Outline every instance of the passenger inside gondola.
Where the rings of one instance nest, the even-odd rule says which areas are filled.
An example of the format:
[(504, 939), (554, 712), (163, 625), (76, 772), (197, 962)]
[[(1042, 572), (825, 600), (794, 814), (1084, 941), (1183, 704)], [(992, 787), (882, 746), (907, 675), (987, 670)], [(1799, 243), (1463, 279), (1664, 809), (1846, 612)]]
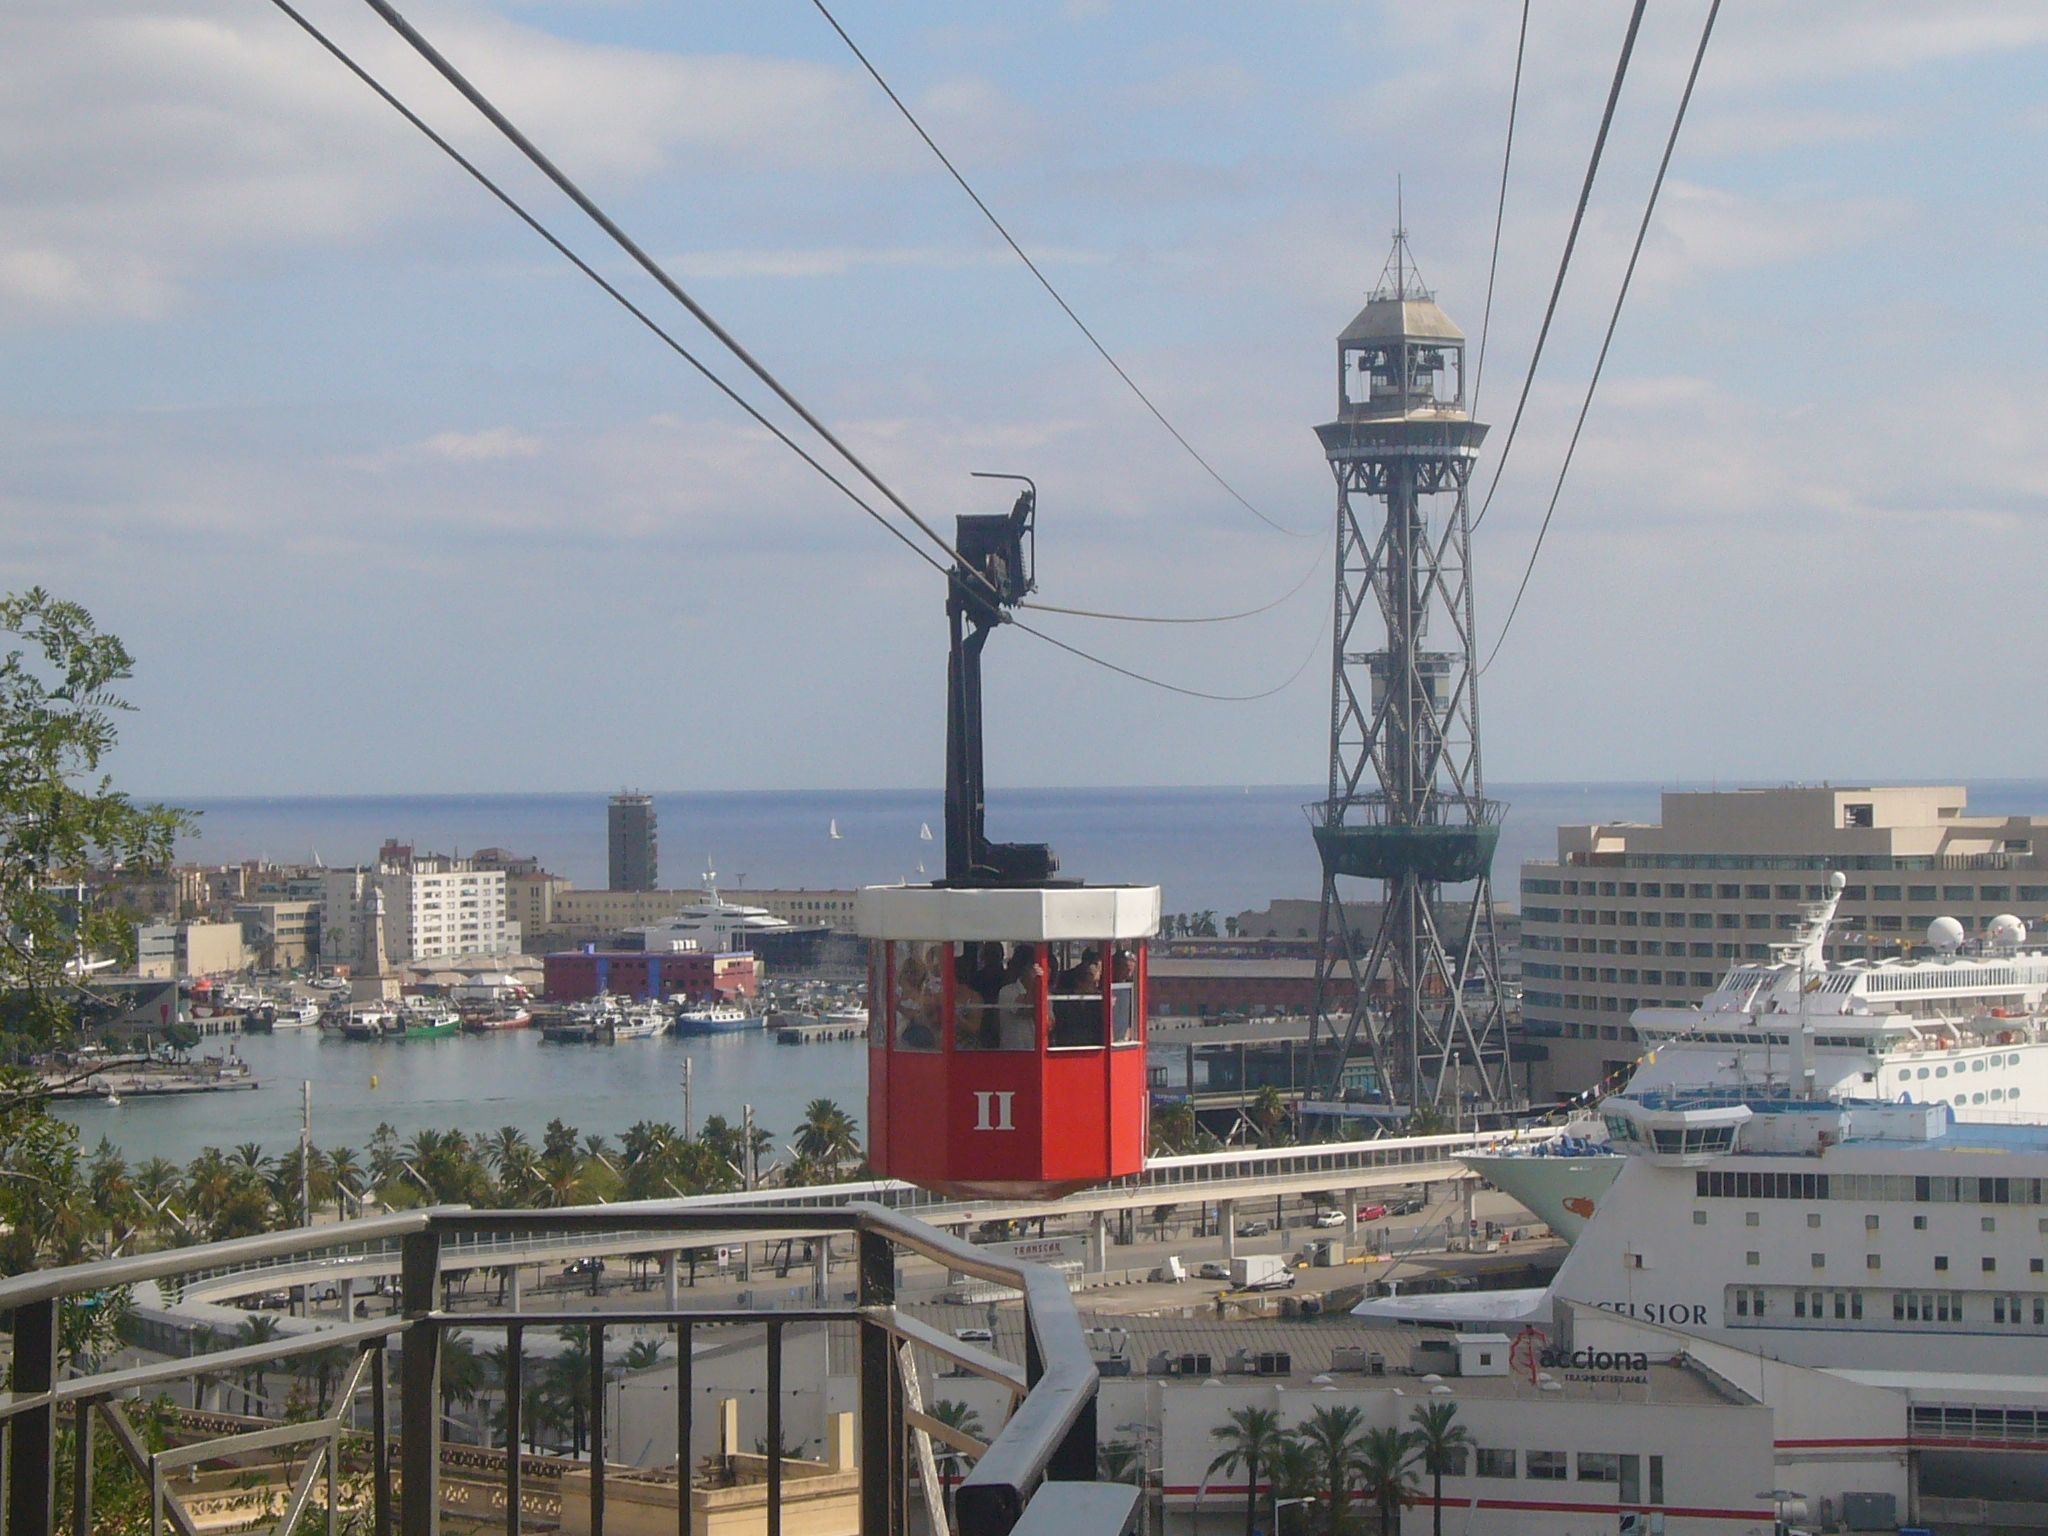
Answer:
[(894, 1016), (897, 1046), (911, 1050), (935, 1050), (939, 1049), (942, 1002), (942, 980), (934, 970), (940, 954), (938, 946), (930, 946), (922, 957), (914, 944), (904, 943), (893, 946), (896, 958)]

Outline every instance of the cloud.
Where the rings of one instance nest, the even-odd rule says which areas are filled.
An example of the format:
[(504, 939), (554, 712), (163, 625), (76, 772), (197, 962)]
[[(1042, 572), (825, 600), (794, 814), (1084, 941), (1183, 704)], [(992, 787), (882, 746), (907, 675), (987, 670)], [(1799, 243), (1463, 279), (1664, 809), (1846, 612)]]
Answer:
[[(161, 319), (203, 286), (256, 268), (281, 254), (370, 246), (399, 231), (487, 215), (483, 200), (447, 195), (457, 174), (332, 59), (273, 10), (217, 0), (110, 0), (85, 17), (67, 0), (23, 0), (10, 8), (8, 49), (0, 64), (0, 324)], [(765, 56), (673, 54), (570, 40), (450, 0), (415, 8), (418, 24), (563, 165), (601, 194), (643, 181), (685, 157), (722, 175), (893, 173), (919, 166), (916, 147), (861, 81), (839, 67)], [(390, 34), (331, 4), (311, 9), (368, 68), (472, 153), (497, 166), (507, 158), (492, 134)], [(989, 114), (995, 93), (961, 88), (947, 109), (966, 118)]]
[(530, 459), (541, 453), (542, 445), (540, 438), (505, 427), (498, 427), (470, 433), (442, 432), (431, 437), (420, 447), (429, 455), (458, 463), (480, 463), (511, 459)]

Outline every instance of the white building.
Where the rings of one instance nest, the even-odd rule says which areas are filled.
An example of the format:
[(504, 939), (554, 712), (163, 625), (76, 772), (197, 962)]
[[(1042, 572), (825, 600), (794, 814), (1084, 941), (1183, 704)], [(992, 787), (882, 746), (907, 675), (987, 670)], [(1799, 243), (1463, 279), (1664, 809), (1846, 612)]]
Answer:
[(383, 894), (386, 957), (392, 966), (445, 957), (515, 953), (521, 945), (521, 929), (508, 913), (506, 876), (502, 870), (475, 870), (465, 861), (425, 856), (401, 865), (387, 865), (373, 872), (356, 869), (327, 871), (324, 878), (323, 951), (331, 960), (353, 956), (362, 951), (360, 926), (368, 883), (374, 881)]

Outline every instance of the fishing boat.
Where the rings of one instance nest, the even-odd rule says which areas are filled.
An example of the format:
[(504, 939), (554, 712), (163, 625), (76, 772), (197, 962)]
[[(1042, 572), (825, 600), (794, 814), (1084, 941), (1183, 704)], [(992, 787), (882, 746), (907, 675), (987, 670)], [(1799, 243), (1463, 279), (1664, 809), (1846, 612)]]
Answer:
[(624, 1016), (624, 1008), (620, 1000), (607, 993), (601, 993), (594, 997), (580, 1000), (561, 1007), (544, 1010), (538, 1021), (543, 1041), (560, 1044), (589, 1044), (610, 1040), (613, 1026)]
[(411, 1040), (451, 1037), (459, 1032), (461, 1021), (456, 1011), (438, 1000), (408, 997), (401, 1005), (395, 1016), (396, 1029), (392, 1032), (395, 1038)]
[(627, 1006), (610, 1025), (610, 1038), (614, 1043), (657, 1037), (669, 1029), (671, 1020), (664, 1006), (655, 1002), (645, 1002)]
[(488, 1033), (529, 1028), (533, 1022), (533, 1013), (522, 1004), (515, 1002), (469, 1002), (459, 1008), (461, 1029), (466, 1033)]
[(364, 1041), (382, 1040), (396, 1031), (396, 1013), (386, 1005), (373, 1003), (350, 1007), (340, 1018), (340, 1033), (349, 1040)]
[(767, 1021), (765, 1017), (737, 1005), (721, 1002), (680, 1003), (674, 1014), (673, 1029), (677, 1035), (694, 1036), (736, 1032), (764, 1027)]

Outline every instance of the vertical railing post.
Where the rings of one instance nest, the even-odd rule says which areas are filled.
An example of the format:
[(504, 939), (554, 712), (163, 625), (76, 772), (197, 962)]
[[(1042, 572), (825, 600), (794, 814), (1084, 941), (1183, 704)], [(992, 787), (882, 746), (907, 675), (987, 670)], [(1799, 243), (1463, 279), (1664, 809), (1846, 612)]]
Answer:
[(604, 1401), (606, 1381), (604, 1352), (605, 1348), (605, 1331), (602, 1323), (592, 1323), (589, 1329), (589, 1382), (590, 1398), (589, 1421), (590, 1447), (590, 1536), (604, 1536), (605, 1498), (605, 1422)]
[(783, 1324), (770, 1320), (767, 1325), (767, 1429), (767, 1507), (766, 1536), (782, 1536), (782, 1445), (783, 1411), (782, 1402)]
[(383, 1339), (372, 1344), (371, 1399), (373, 1536), (391, 1536), (391, 1468), (389, 1450), (388, 1382), (389, 1356)]
[(693, 1412), (694, 1393), (691, 1324), (681, 1321), (675, 1328), (678, 1359), (676, 1415), (678, 1490), (677, 1536), (692, 1536), (691, 1514)]
[(426, 1230), (404, 1236), (401, 1253), (401, 1300), (407, 1323), (403, 1336), (400, 1391), (401, 1529), (403, 1536), (439, 1536), (439, 1393), (441, 1330), (433, 1315), (438, 1301), (441, 1235), (431, 1226)]
[[(896, 1439), (894, 1397), (895, 1356), (890, 1335), (878, 1319), (863, 1315), (859, 1324), (860, 1469), (861, 1527), (863, 1536), (893, 1536), (897, 1529), (900, 1447)], [(862, 1227), (857, 1235), (858, 1304), (865, 1310), (894, 1306), (894, 1248), (885, 1235)]]
[(522, 1453), (523, 1417), (523, 1324), (513, 1323), (507, 1326), (506, 1357), (506, 1442), (507, 1470), (505, 1536), (521, 1536), (523, 1481)]
[[(48, 1536), (55, 1531), (55, 1404), (47, 1403), (15, 1415), (12, 1422), (7, 1531), (10, 1536)], [(13, 1314), (12, 1335), (13, 1342), (12, 1391), (17, 1396), (48, 1393), (55, 1385), (57, 1344), (57, 1300), (50, 1299), (18, 1305)]]
[(94, 1447), (94, 1416), (97, 1410), (94, 1402), (81, 1400), (74, 1407), (74, 1460), (72, 1498), (72, 1536), (92, 1536), (93, 1461)]

